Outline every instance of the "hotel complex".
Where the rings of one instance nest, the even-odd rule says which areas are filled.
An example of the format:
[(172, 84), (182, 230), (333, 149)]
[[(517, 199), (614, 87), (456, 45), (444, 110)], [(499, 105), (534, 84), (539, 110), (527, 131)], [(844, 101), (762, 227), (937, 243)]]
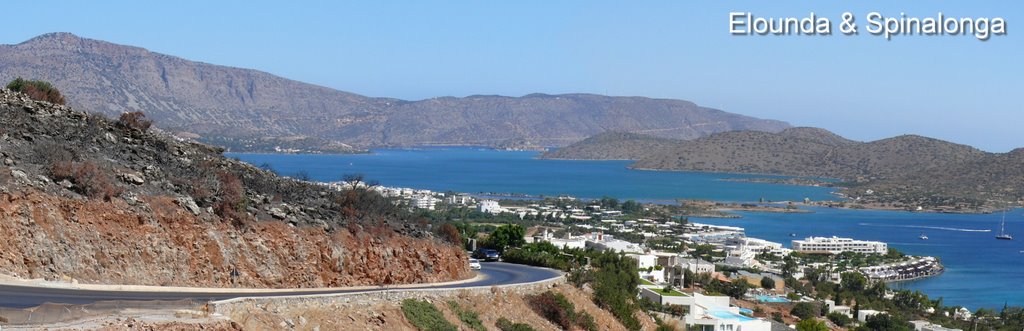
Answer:
[(856, 240), (849, 238), (841, 238), (833, 236), (834, 237), (809, 237), (804, 240), (792, 240), (792, 250), (805, 253), (823, 253), (838, 254), (846, 252), (852, 252), (868, 254), (885, 254), (889, 251), (886, 243), (877, 241), (868, 241)]

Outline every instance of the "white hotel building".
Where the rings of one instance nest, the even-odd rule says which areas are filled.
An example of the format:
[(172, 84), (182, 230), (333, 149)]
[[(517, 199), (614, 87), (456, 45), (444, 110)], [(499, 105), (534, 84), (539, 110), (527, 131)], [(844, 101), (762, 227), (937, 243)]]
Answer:
[(856, 240), (849, 238), (841, 238), (833, 236), (834, 237), (809, 237), (804, 240), (792, 240), (792, 247), (794, 251), (806, 253), (824, 253), (837, 254), (845, 252), (854, 252), (868, 254), (885, 254), (889, 251), (885, 242)]

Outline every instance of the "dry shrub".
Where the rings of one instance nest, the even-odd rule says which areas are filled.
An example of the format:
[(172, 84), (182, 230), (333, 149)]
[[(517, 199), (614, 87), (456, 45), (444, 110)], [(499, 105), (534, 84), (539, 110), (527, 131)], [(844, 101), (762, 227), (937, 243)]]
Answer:
[(58, 160), (51, 164), (50, 169), (51, 176), (55, 181), (67, 180), (74, 184), (78, 192), (91, 198), (108, 201), (122, 193), (123, 189), (117, 185), (111, 174), (103, 169), (96, 163), (90, 160), (80, 162), (76, 162), (64, 160)]
[(462, 236), (459, 230), (455, 226), (450, 223), (445, 223), (440, 227), (438, 231), (441, 238), (450, 243), (454, 245), (462, 245)]
[(215, 213), (225, 220), (228, 220), (237, 225), (242, 225), (246, 220), (246, 199), (244, 190), (238, 177), (231, 173), (226, 171), (222, 171), (217, 174), (219, 185), (219, 189), (217, 193), (218, 200), (214, 205)]
[(0, 185), (5, 185), (13, 181), (13, 178), (10, 172), (10, 169), (6, 167), (0, 167)]
[(6, 86), (8, 89), (26, 94), (29, 98), (40, 101), (44, 101), (62, 105), (65, 104), (65, 100), (59, 91), (48, 82), (37, 80), (26, 80), (20, 77), (18, 77)]
[(146, 119), (145, 113), (138, 111), (135, 112), (127, 112), (122, 114), (118, 119), (118, 123), (125, 127), (145, 132), (152, 126), (152, 121)]

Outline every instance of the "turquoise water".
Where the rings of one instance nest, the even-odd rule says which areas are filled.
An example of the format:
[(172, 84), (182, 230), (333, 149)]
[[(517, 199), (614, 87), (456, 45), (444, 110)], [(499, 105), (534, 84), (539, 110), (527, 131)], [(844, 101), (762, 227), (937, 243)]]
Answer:
[[(304, 170), (315, 180), (336, 181), (344, 174), (361, 173), (388, 186), (423, 188), (438, 191), (519, 193), (552, 196), (566, 194), (584, 198), (610, 196), (648, 201), (670, 201), (677, 198), (709, 199), (723, 201), (755, 201), (762, 197), (772, 200), (831, 199), (829, 188), (723, 181), (723, 178), (753, 177), (748, 175), (717, 174), (690, 172), (662, 172), (627, 170), (627, 161), (572, 161), (535, 159), (537, 152), (510, 152), (473, 148), (427, 148), (412, 150), (385, 149), (366, 155), (314, 155), (230, 154), (255, 165), (267, 163), (286, 176)], [(1003, 304), (1024, 305), (1024, 256), (1024, 218), (1020, 209), (1007, 214), (1007, 232), (1018, 236), (1016, 241), (998, 241), (993, 238), (999, 226), (999, 215), (960, 215), (817, 208), (810, 214), (740, 213), (745, 217), (738, 219), (693, 219), (697, 222), (745, 227), (749, 236), (790, 244), (792, 232), (800, 238), (810, 236), (840, 236), (883, 241), (909, 254), (938, 256), (947, 268), (946, 273), (940, 276), (911, 282), (898, 283), (891, 286), (920, 290), (932, 297), (944, 297), (947, 305), (963, 305), (973, 310), (982, 307), (1001, 308)], [(917, 239), (924, 233), (930, 240)]]
[[(938, 256), (946, 267), (946, 273), (932, 278), (891, 284), (892, 287), (920, 290), (932, 297), (943, 297), (946, 305), (963, 305), (973, 310), (983, 307), (1000, 309), (1005, 302), (1011, 305), (1024, 305), (1024, 289), (1018, 285), (1024, 282), (1024, 232), (1024, 210), (1019, 209), (1006, 213), (1006, 232), (1016, 235), (1017, 240), (1007, 241), (993, 239), (999, 230), (1001, 214), (967, 215), (817, 208), (812, 208), (816, 213), (804, 214), (782, 214), (742, 212), (743, 219), (691, 219), (695, 222), (744, 227), (748, 236), (779, 242), (791, 247), (791, 240), (811, 236), (839, 236), (886, 242), (892, 247), (909, 254)], [(924, 233), (930, 238), (924, 241), (917, 237)], [(791, 237), (789, 233), (795, 233), (797, 237)]]
[(752, 321), (757, 319), (753, 318), (733, 313), (728, 311), (716, 310), (711, 310), (707, 313), (720, 319), (731, 320), (737, 320), (743, 322)]
[(721, 180), (730, 178), (770, 177), (735, 174), (718, 174), (691, 172), (634, 171), (626, 169), (629, 161), (581, 161), (536, 159), (537, 152), (515, 152), (463, 147), (413, 149), (377, 149), (371, 154), (349, 155), (228, 154), (255, 165), (267, 163), (284, 176), (305, 170), (313, 179), (324, 181), (337, 181), (345, 174), (359, 173), (384, 185), (470, 193), (492, 192), (555, 196), (565, 194), (583, 198), (599, 198), (606, 195), (622, 199), (671, 200), (679, 198), (731, 201), (756, 201), (761, 198), (777, 201), (810, 199), (817, 200), (833, 199), (830, 188), (728, 181)]
[(775, 296), (763, 295), (756, 295), (756, 300), (760, 302), (773, 303), (782, 303), (789, 302), (789, 300), (785, 298)]

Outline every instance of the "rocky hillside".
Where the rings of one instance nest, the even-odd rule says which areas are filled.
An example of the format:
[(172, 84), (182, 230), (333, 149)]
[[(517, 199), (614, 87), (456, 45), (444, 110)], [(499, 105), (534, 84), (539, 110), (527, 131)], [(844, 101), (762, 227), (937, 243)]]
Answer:
[(0, 273), (22, 278), (73, 279), (88, 283), (169, 285), (272, 287), (309, 287), (424, 282), (460, 279), (468, 276), (465, 252), (433, 238), (426, 228), (404, 221), (404, 211), (369, 190), (332, 191), (321, 186), (289, 179), (222, 156), (220, 149), (178, 139), (127, 120), (114, 121), (61, 106), (29, 100), (23, 95), (0, 89), (0, 234)]
[(626, 132), (605, 132), (586, 139), (572, 145), (547, 152), (542, 154), (542, 158), (553, 159), (605, 160), (637, 160), (649, 155), (656, 155), (665, 153), (680, 141)]
[(491, 146), (514, 139), (525, 139), (544, 146), (563, 146), (604, 131), (630, 131), (671, 138), (690, 139), (724, 131), (741, 130), (778, 131), (788, 127), (787, 123), (753, 118), (702, 107), (686, 101), (582, 94), (554, 95), (533, 94), (521, 97), (473, 96), (462, 98), (447, 97), (416, 101), (368, 97), (290, 80), (255, 70), (226, 67), (190, 61), (137, 48), (82, 38), (66, 33), (54, 33), (40, 36), (16, 45), (0, 45), (0, 79), (10, 80), (17, 76), (50, 81), (65, 94), (70, 105), (112, 116), (128, 111), (144, 111), (156, 120), (157, 126), (173, 132), (240, 150), (271, 150), (275, 147), (340, 151), (376, 146), (443, 144)]
[(864, 196), (869, 190), (892, 196), (884, 199), (906, 200), (902, 202), (930, 205), (986, 204), (989, 199), (1015, 201), (1024, 198), (1024, 169), (1021, 165), (1021, 149), (1007, 154), (989, 153), (967, 146), (915, 135), (906, 135), (869, 142), (855, 142), (818, 128), (792, 128), (777, 133), (750, 131), (726, 132), (688, 141), (675, 140), (636, 135), (605, 134), (541, 155), (548, 158), (587, 159), (636, 159), (632, 167), (642, 169), (675, 170), (766, 174), (835, 178), (846, 181), (845, 185), (853, 187), (851, 195)]

